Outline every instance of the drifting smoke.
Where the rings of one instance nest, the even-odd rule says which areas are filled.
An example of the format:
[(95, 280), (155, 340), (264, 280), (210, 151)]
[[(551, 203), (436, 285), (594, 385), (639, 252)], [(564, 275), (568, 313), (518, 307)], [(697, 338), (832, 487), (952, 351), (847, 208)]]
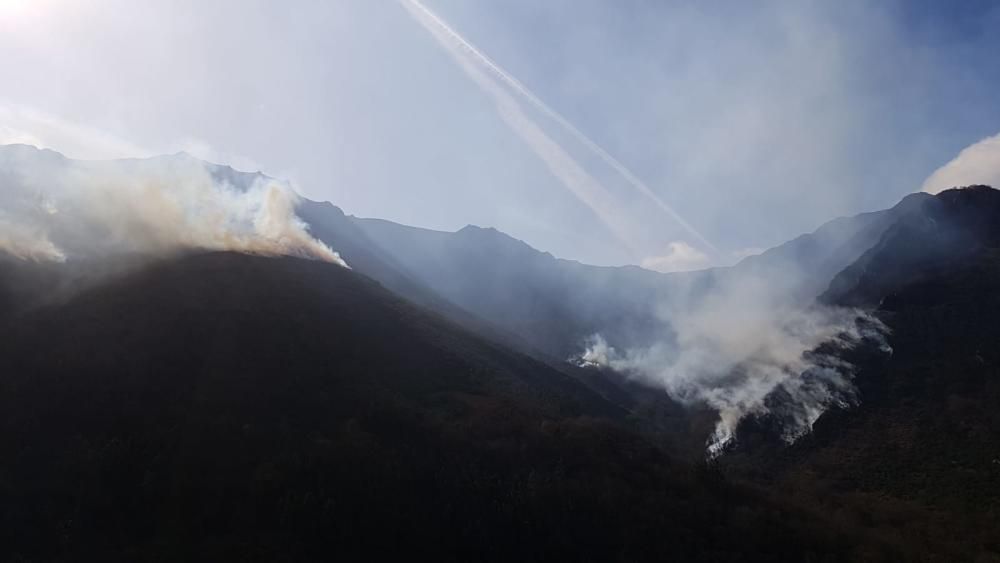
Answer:
[(923, 184), (922, 191), (932, 193), (937, 193), (955, 186), (965, 186), (981, 184), (996, 186), (1000, 186), (1000, 134), (984, 139), (965, 148), (952, 160), (935, 171)]
[[(770, 414), (780, 419), (786, 439), (793, 440), (810, 429), (814, 421), (831, 405), (847, 405), (855, 401), (851, 366), (831, 355), (814, 351), (822, 345), (833, 349), (853, 346), (865, 338), (878, 338), (882, 326), (857, 311), (818, 307), (804, 308), (790, 297), (805, 271), (769, 271), (769, 277), (744, 275), (713, 282), (707, 294), (700, 289), (661, 304), (660, 320), (673, 330), (657, 339), (660, 345), (617, 352), (598, 334), (578, 361), (584, 364), (609, 366), (666, 389), (674, 398), (687, 403), (701, 402), (716, 408), (721, 418), (709, 445), (710, 455), (718, 455), (733, 438), (738, 423), (749, 415)], [(526, 112), (522, 104), (548, 118), (614, 171), (672, 221), (681, 226), (700, 245), (701, 251), (681, 241), (670, 244), (665, 255), (647, 259), (642, 265), (663, 271), (693, 270), (707, 266), (720, 252), (626, 167), (418, 0), (399, 0), (409, 13), (445, 50), (472, 81), (493, 100), (502, 119), (546, 165), (553, 175), (600, 218), (625, 246), (636, 247), (629, 235), (631, 220), (621, 211), (613, 195), (590, 174)], [(783, 394), (779, 412), (768, 402)]]
[(734, 439), (737, 427), (747, 416), (772, 416), (781, 427), (784, 440), (791, 442), (809, 431), (821, 414), (831, 406), (845, 407), (858, 402), (852, 381), (855, 367), (838, 358), (838, 353), (868, 340), (887, 350), (883, 335), (887, 329), (879, 321), (859, 310), (813, 305), (805, 307), (790, 303), (784, 293), (760, 276), (738, 275), (722, 280), (699, 297), (688, 291), (661, 305), (660, 315), (673, 331), (650, 347), (618, 351), (600, 334), (592, 336), (578, 362), (584, 366), (605, 366), (667, 391), (670, 396), (683, 404), (706, 404), (718, 412), (720, 418), (708, 443), (708, 456), (719, 456)]
[(51, 151), (42, 151), (26, 146), (6, 146), (0, 152), (0, 251), (25, 260), (56, 261), (124, 253), (156, 254), (188, 249), (226, 250), (273, 256), (286, 255), (321, 260), (347, 266), (337, 253), (308, 233), (307, 225), (294, 214), (299, 198), (287, 185), (259, 174), (243, 176), (239, 186), (213, 172), (216, 167), (185, 155), (139, 160), (105, 161), (73, 161)]
[(7, 219), (0, 219), (0, 253), (6, 253), (19, 259), (39, 262), (44, 261), (64, 262), (66, 257), (60, 249), (48, 239), (46, 233), (37, 229), (33, 229), (29, 226), (12, 222)]

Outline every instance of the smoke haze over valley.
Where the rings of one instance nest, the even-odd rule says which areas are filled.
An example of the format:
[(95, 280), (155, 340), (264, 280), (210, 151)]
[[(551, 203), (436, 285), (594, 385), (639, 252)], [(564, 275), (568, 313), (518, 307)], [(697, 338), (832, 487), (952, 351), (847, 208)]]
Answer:
[[(878, 221), (872, 233), (855, 240), (868, 221), (853, 217), (846, 226), (830, 224), (810, 235), (808, 257), (782, 246), (733, 267), (671, 275), (578, 266), (574, 273), (558, 273), (568, 266), (498, 232), (469, 227), (458, 233), (437, 233), (369, 220), (354, 220), (367, 239), (366, 253), (384, 253), (399, 263), (399, 273), (413, 277), (430, 291), (511, 333), (524, 334), (540, 300), (515, 293), (513, 285), (539, 283), (547, 291), (569, 297), (562, 323), (547, 325), (538, 332), (560, 334), (564, 339), (558, 346), (546, 344), (546, 334), (530, 335), (527, 341), (544, 352), (587, 367), (608, 368), (621, 376), (662, 390), (680, 404), (709, 406), (719, 417), (712, 435), (706, 438), (708, 456), (717, 456), (735, 439), (738, 424), (749, 415), (778, 417), (781, 436), (790, 442), (804, 435), (827, 408), (855, 406), (860, 400), (853, 385), (854, 365), (837, 357), (836, 351), (863, 345), (890, 350), (883, 337), (888, 329), (865, 310), (814, 301), (839, 269), (859, 258), (890, 224)], [(14, 210), (0, 232), (7, 254), (26, 261), (57, 261), (127, 255), (169, 255), (192, 250), (225, 250), (275, 256), (297, 256), (347, 265), (331, 247), (338, 245), (336, 228), (321, 240), (312, 237), (308, 223), (294, 212), (301, 199), (285, 182), (197, 160), (185, 154), (124, 161), (78, 161), (25, 145), (3, 147), (9, 188), (6, 209)], [(329, 218), (303, 213), (322, 230)], [(622, 279), (602, 281), (609, 271)], [(879, 213), (891, 216), (904, 213), (895, 209)], [(813, 265), (834, 261), (825, 271)], [(449, 239), (469, 235), (456, 246)], [(498, 276), (508, 271), (509, 282)]]

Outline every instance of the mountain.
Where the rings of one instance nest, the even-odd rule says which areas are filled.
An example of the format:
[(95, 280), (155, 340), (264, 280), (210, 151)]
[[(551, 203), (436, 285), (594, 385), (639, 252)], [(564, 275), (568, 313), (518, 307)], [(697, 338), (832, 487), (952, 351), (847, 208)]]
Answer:
[(985, 249), (995, 248), (1000, 238), (1000, 193), (987, 186), (971, 186), (966, 188), (946, 190), (934, 197), (926, 197), (902, 215), (866, 253), (834, 278), (829, 289), (823, 296), (825, 300), (842, 304), (875, 305), (881, 299), (904, 285), (943, 270), (959, 268)]
[(355, 223), (381, 248), (386, 250), (413, 276), (453, 303), (522, 337), (540, 350), (563, 359), (581, 352), (586, 338), (603, 330), (622, 342), (641, 342), (667, 328), (648, 304), (657, 302), (665, 286), (662, 275), (635, 267), (616, 268), (587, 266), (576, 262), (557, 259), (497, 230), (468, 226), (454, 233), (415, 228), (375, 219), (355, 219)]
[(908, 216), (933, 197), (926, 193), (915, 193), (907, 196), (892, 208), (831, 220), (816, 230), (754, 256), (747, 257), (733, 267), (713, 270), (717, 276), (741, 278), (758, 277), (780, 287), (777, 291), (791, 295), (796, 301), (807, 303), (824, 294), (835, 277), (858, 260), (864, 253), (876, 245), (886, 231), (904, 217)]
[[(286, 197), (273, 179), (179, 155), (88, 164), (29, 147), (0, 147), (0, 540), (5, 558), (20, 561), (371, 558), (641, 560), (1000, 560), (996, 536), (1000, 486), (997, 356), (1000, 267), (1000, 193), (984, 186), (909, 196), (891, 209), (833, 220), (814, 231), (730, 267), (678, 274), (590, 266), (556, 258), (498, 231), (471, 226), (450, 234), (347, 215), (334, 205)], [(782, 438), (779, 402), (796, 400), (780, 387), (736, 427), (736, 441), (720, 459), (705, 464), (703, 448), (722, 411), (697, 402), (680, 403), (637, 373), (567, 363), (596, 332), (622, 348), (662, 344), (669, 355), (673, 330), (708, 320), (695, 338), (711, 338), (716, 330), (740, 343), (755, 331), (771, 304), (811, 311), (854, 307), (887, 326), (886, 354), (869, 346), (805, 348), (801, 355), (828, 354), (827, 367), (854, 366), (843, 373), (853, 401), (821, 403), (811, 432), (789, 445)], [(148, 191), (101, 192), (103, 182), (79, 184), (79, 175), (152, 182)], [(322, 247), (312, 236), (339, 252), (352, 269), (339, 267), (329, 253), (307, 254), (285, 242)], [(738, 365), (710, 389), (724, 396), (743, 375)], [(115, 205), (89, 208), (90, 190)], [(775, 333), (776, 352), (798, 352)], [(132, 205), (138, 193), (148, 194), (156, 205)], [(47, 198), (48, 183), (59, 185), (61, 198)], [(182, 196), (211, 203), (207, 212)], [(245, 253), (195, 250), (228, 247)]]
[(412, 302), (432, 310), (473, 331), (483, 333), (496, 340), (512, 343), (517, 341), (513, 335), (505, 332), (485, 318), (478, 317), (448, 300), (415, 276), (390, 253), (374, 241), (339, 208), (328, 202), (318, 202), (303, 200), (296, 212), (309, 226), (310, 232), (319, 239), (337, 247), (339, 253), (354, 270), (376, 280), (388, 289)]
[(261, 560), (369, 559), (386, 556), (448, 560), (743, 560), (750, 558), (799, 561), (820, 553), (835, 560), (870, 551), (890, 557), (893, 550), (860, 530), (827, 532), (822, 517), (803, 507), (726, 482), (717, 473), (676, 462), (624, 422), (620, 410), (561, 372), (469, 333), (445, 319), (402, 300), (364, 276), (335, 265), (298, 259), (209, 252), (158, 260), (52, 303), (9, 316), (0, 326), (0, 539), (6, 559), (26, 561)]
[(893, 351), (889, 357), (857, 351), (848, 357), (859, 367), (855, 380), (862, 403), (848, 410), (833, 409), (819, 418), (811, 434), (790, 447), (770, 439), (766, 420), (748, 421), (741, 430), (740, 446), (723, 460), (734, 474), (784, 490), (793, 490), (840, 519), (904, 539), (922, 559), (1000, 561), (1000, 546), (996, 533), (1000, 528), (1000, 410), (1000, 322), (1000, 192), (984, 186), (974, 186), (921, 197), (920, 203), (901, 216), (860, 259), (838, 275), (823, 299), (875, 306), (875, 315), (891, 329), (887, 340)]
[[(497, 230), (468, 226), (454, 233), (410, 227), (378, 219), (351, 218), (373, 245), (396, 262), (397, 268), (454, 304), (527, 340), (540, 350), (555, 357), (566, 358), (581, 352), (587, 338), (600, 332), (614, 347), (645, 347), (671, 332), (670, 321), (656, 304), (670, 303), (678, 307), (690, 307), (720, 287), (764, 279), (774, 294), (805, 305), (825, 291), (833, 278), (878, 242), (883, 233), (900, 218), (931, 195), (914, 193), (890, 209), (833, 220), (812, 232), (733, 265), (694, 272), (663, 274), (632, 266), (598, 267), (555, 258)], [(312, 220), (313, 228), (322, 228), (324, 220)], [(365, 272), (382, 281), (380, 274)]]
[[(731, 267), (679, 274), (662, 274), (635, 267), (597, 267), (555, 258), (497, 230), (468, 226), (454, 233), (409, 227), (382, 220), (351, 217), (328, 202), (301, 201), (296, 212), (307, 224), (311, 234), (337, 251), (356, 269), (407, 299), (437, 311), (468, 328), (557, 364), (582, 352), (589, 337), (599, 333), (614, 347), (644, 348), (669, 338), (672, 333), (671, 312), (663, 309), (690, 307), (719, 287), (763, 279), (783, 301), (792, 297), (806, 303), (824, 290), (834, 276), (872, 246), (899, 214), (923, 196), (913, 195), (892, 209), (834, 220), (815, 231)], [(21, 215), (40, 214), (39, 204), (26, 205), (43, 186), (64, 184), (68, 171), (80, 177), (80, 170), (135, 182), (137, 178), (155, 178), (167, 187), (180, 181), (201, 181), (203, 175), (219, 186), (243, 192), (273, 180), (259, 173), (240, 172), (229, 167), (200, 161), (184, 153), (151, 158), (100, 163), (75, 161), (58, 154), (21, 145), (0, 147), (0, 172), (17, 194), (14, 210)], [(62, 216), (51, 231), (59, 244), (78, 256), (90, 251), (79, 243), (125, 246), (132, 243), (132, 237), (110, 236), (92, 227), (75, 226)], [(159, 239), (164, 228), (156, 224), (143, 238)], [(150, 211), (117, 208), (100, 216)]]
[[(679, 275), (659, 275), (643, 272), (639, 283), (620, 269), (601, 300), (619, 310), (621, 295), (653, 303), (676, 292), (695, 298), (725, 284), (754, 279), (768, 280), (773, 292), (790, 295), (805, 304), (818, 296), (822, 303), (871, 309), (889, 327), (890, 358), (863, 349), (845, 354), (858, 368), (855, 379), (860, 406), (846, 410), (834, 409), (819, 418), (812, 433), (789, 448), (765, 419), (749, 419), (739, 432), (738, 447), (721, 461), (730, 476), (788, 492), (835, 515), (835, 525), (873, 527), (882, 535), (898, 538), (898, 547), (912, 559), (999, 559), (1000, 548), (993, 538), (1000, 525), (995, 516), (1000, 494), (999, 423), (994, 415), (1000, 396), (993, 351), (998, 341), (996, 298), (1000, 229), (1000, 192), (981, 185), (930, 194), (912, 194), (890, 209), (835, 220), (810, 233), (730, 267)], [(495, 231), (469, 227), (458, 233), (430, 233), (381, 221), (361, 219), (373, 239), (387, 246), (407, 240), (406, 255), (434, 255), (437, 261), (423, 268), (416, 263), (411, 271), (450, 298), (484, 315), (512, 314), (505, 322), (526, 334), (551, 334), (552, 329), (523, 323), (535, 310), (518, 303), (531, 303), (530, 294), (551, 296), (545, 302), (565, 303), (556, 331), (570, 329), (577, 338), (596, 327), (615, 326), (607, 317), (589, 326), (579, 321), (578, 303), (566, 297), (595, 278), (605, 280), (596, 268), (559, 261)], [(664, 427), (673, 438), (696, 427), (689, 409)], [(647, 423), (676, 408), (671, 404), (659, 405), (638, 401)], [(490, 284), (499, 279), (501, 303)], [(575, 269), (578, 276), (552, 274)]]

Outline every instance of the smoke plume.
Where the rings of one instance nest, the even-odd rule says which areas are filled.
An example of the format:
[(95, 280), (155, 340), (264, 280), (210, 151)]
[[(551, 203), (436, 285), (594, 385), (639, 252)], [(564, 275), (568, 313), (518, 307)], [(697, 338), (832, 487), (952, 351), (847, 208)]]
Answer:
[(930, 176), (926, 179), (922, 187), (923, 192), (936, 193), (957, 186), (964, 186), (982, 184), (995, 186), (1000, 185), (1000, 133), (979, 141), (965, 148), (953, 159), (939, 168)]
[(102, 161), (74, 161), (51, 151), (39, 151), (31, 146), (0, 146), (0, 250), (23, 260), (58, 261), (123, 253), (155, 254), (188, 249), (226, 250), (274, 256), (285, 255), (321, 260), (347, 266), (338, 254), (309, 234), (307, 225), (294, 214), (299, 196), (286, 184), (259, 174), (243, 174), (184, 155), (138, 160)]
[[(861, 310), (815, 305), (804, 306), (791, 302), (783, 284), (771, 283), (767, 277), (740, 273), (714, 281), (710, 289), (682, 291), (660, 306), (659, 316), (671, 327), (671, 334), (662, 334), (654, 346), (617, 350), (600, 334), (592, 336), (578, 362), (583, 365), (605, 366), (665, 391), (680, 403), (709, 405), (720, 415), (707, 447), (709, 457), (719, 456), (734, 439), (739, 423), (749, 416), (771, 416), (781, 428), (782, 436), (789, 443), (808, 432), (822, 413), (832, 406), (848, 407), (858, 400), (853, 382), (854, 366), (840, 359), (838, 353), (868, 340), (886, 348), (884, 325)], [(793, 276), (798, 273), (786, 270), (782, 275)]]

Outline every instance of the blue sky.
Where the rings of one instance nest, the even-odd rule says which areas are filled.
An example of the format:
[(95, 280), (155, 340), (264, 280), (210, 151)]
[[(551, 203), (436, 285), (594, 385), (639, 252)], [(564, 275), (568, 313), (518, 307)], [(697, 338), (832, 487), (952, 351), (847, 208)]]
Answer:
[[(556, 255), (601, 264), (642, 263), (668, 269), (732, 261), (743, 253), (785, 241), (836, 216), (886, 207), (913, 190), (966, 147), (1000, 132), (1000, 35), (1000, 4), (985, 1), (695, 2), (564, 0), (425, 0), (425, 5), (630, 171), (716, 248), (707, 248), (558, 123), (513, 91), (521, 126), (511, 124), (508, 108), (398, 2), (361, 0), (325, 2), (76, 2), (0, 0), (0, 142), (29, 141), (88, 159), (186, 150), (199, 156), (292, 179), (307, 197), (331, 200), (351, 213), (451, 231), (469, 223), (494, 226)], [(577, 165), (608, 199), (586, 202), (557, 166)], [(525, 126), (541, 131), (547, 144), (526, 140)], [(558, 164), (541, 154), (543, 147), (559, 147)]]

